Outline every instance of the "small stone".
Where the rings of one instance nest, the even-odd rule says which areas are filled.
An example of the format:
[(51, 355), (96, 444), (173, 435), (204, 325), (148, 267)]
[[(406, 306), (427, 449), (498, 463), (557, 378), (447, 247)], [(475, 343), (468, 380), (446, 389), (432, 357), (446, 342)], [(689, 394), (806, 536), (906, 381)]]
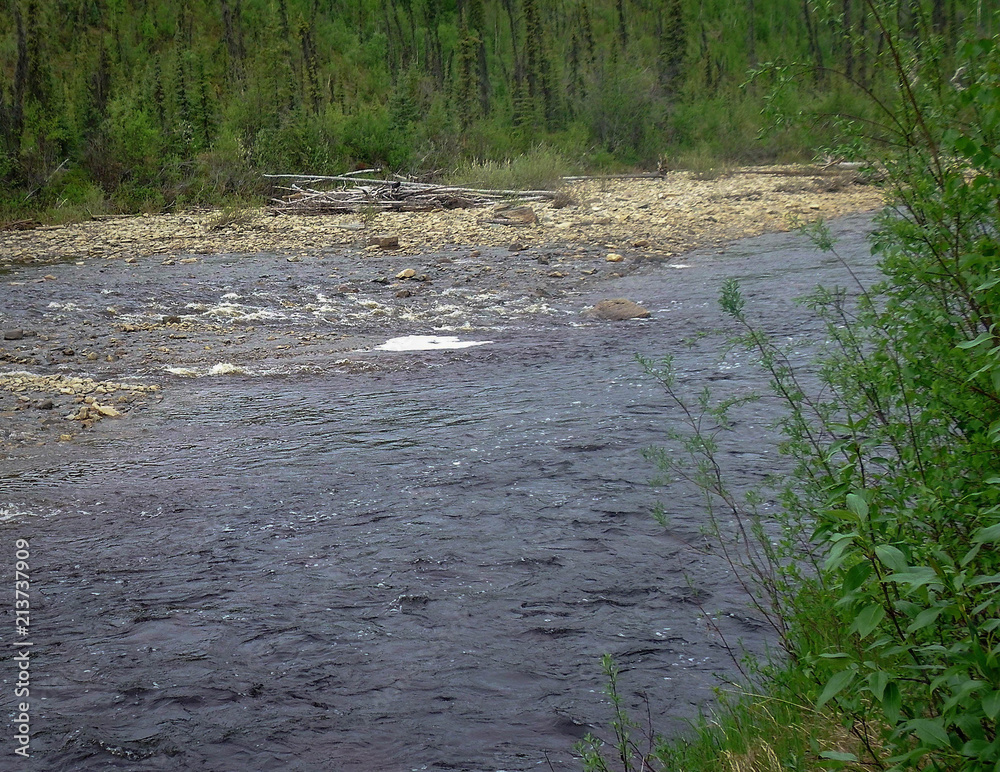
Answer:
[(60, 442), (67, 442), (72, 440), (72, 435), (68, 434), (60, 434), (59, 439)]
[(646, 239), (643, 239), (633, 242), (633, 247), (638, 248), (646, 248), (650, 246), (650, 241)]
[(86, 355), (87, 360), (90, 361), (97, 361), (99, 357), (98, 358), (98, 354), (94, 352), (91, 352)]
[(396, 274), (395, 278), (402, 280), (411, 279), (417, 275), (415, 270), (411, 268), (405, 269)]
[(558, 271), (553, 271), (548, 273), (549, 278), (563, 278), (564, 274)]
[(623, 255), (616, 253), (609, 253), (606, 257), (606, 261), (615, 263), (624, 261)]
[(511, 208), (497, 210), (495, 222), (511, 225), (533, 225), (538, 223), (538, 217), (534, 210), (529, 206), (520, 206)]
[(297, 256), (291, 256), (286, 258), (286, 261), (291, 263), (300, 262), (301, 258)]
[(481, 255), (481, 251), (477, 249), (473, 249), (469, 254), (469, 258), (477, 258)]
[(615, 298), (600, 301), (592, 308), (586, 312), (588, 316), (607, 321), (620, 321), (638, 318), (646, 318), (651, 315), (648, 310), (632, 301), (624, 298)]
[(117, 417), (121, 415), (121, 413), (113, 407), (105, 405), (101, 405), (95, 402), (92, 407), (99, 415), (106, 417)]
[[(51, 274), (48, 274), (43, 277), (44, 280), (53, 281), (51, 280), (56, 280), (56, 276)], [(818, 208), (820, 207), (815, 207)]]
[(368, 239), (367, 244), (369, 246), (374, 246), (384, 250), (393, 250), (398, 249), (400, 245), (398, 236), (374, 236)]
[(4, 331), (3, 336), (3, 340), (21, 340), (24, 336), (24, 331), (20, 329), (12, 329)]
[(527, 249), (527, 245), (521, 242), (513, 242), (509, 245), (508, 250), (512, 252), (518, 252)]
[(44, 410), (50, 410), (54, 408), (54, 404), (53, 400), (49, 399), (44, 399), (36, 403), (36, 408)]
[(395, 297), (400, 298), (406, 298), (412, 296), (412, 292), (406, 289), (402, 289), (395, 292)]

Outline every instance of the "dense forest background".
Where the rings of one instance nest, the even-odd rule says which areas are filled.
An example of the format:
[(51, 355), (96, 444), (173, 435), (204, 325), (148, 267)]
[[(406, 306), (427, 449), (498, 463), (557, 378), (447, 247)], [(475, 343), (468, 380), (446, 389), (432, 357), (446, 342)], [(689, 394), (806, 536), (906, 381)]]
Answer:
[[(131, 211), (180, 207), (260, 191), (260, 172), (333, 173), (371, 165), (408, 173), (452, 169), (464, 162), (531, 156), (556, 168), (597, 169), (802, 160), (832, 138), (836, 114), (861, 109), (856, 86), (892, 91), (893, 83), (879, 84), (883, 43), (861, 0), (167, 0), (0, 0), (0, 218), (49, 208)], [(996, 0), (896, 0), (887, 21), (902, 33), (936, 41), (943, 65), (963, 32), (993, 33)], [(814, 116), (760, 138), (765, 108)], [(776, 100), (773, 89), (782, 78), (786, 87)], [(749, 83), (748, 72), (760, 68), (764, 73)]]

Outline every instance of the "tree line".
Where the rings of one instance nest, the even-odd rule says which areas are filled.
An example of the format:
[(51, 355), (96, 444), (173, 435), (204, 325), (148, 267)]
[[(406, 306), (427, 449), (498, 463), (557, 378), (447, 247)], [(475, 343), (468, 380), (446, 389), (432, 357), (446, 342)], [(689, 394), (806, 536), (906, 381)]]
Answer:
[[(822, 122), (758, 141), (769, 76), (747, 87), (747, 71), (771, 63), (808, 62), (811, 66), (789, 98), (831, 114), (844, 105), (843, 77), (869, 87), (878, 80), (883, 34), (866, 23), (862, 0), (305, 0), (8, 0), (0, 4), (0, 172), (6, 209), (108, 196), (124, 210), (177, 206), (255, 190), (260, 171), (328, 173), (372, 165), (413, 172), (446, 168), (461, 159), (503, 159), (540, 146), (551, 148), (581, 167), (640, 166), (702, 158), (742, 161), (778, 160), (807, 154), (829, 134)], [(931, 31), (945, 52), (965, 29), (989, 32), (994, 19), (972, 0), (897, 0), (892, 23), (906, 35)]]

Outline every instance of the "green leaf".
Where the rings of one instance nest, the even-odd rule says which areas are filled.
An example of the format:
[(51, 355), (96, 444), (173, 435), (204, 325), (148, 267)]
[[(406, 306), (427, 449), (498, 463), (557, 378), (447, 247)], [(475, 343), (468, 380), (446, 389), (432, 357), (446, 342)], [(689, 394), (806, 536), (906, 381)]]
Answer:
[(993, 336), (991, 332), (983, 332), (975, 339), (957, 344), (956, 348), (963, 349), (970, 349), (978, 346), (985, 342), (992, 340)]
[(859, 758), (855, 754), (835, 751), (824, 751), (819, 754), (820, 758), (828, 759), (837, 761), (857, 763)]
[(816, 703), (817, 710), (824, 705), (852, 682), (856, 674), (855, 670), (849, 669), (845, 669), (835, 674), (828, 682)]
[(915, 632), (932, 624), (943, 611), (943, 607), (936, 607), (921, 611), (907, 628), (907, 632)]
[(871, 564), (866, 561), (857, 564), (847, 571), (842, 584), (842, 591), (845, 593), (852, 593), (861, 586), (871, 574), (872, 570)]
[(881, 702), (887, 719), (892, 725), (898, 721), (901, 710), (901, 694), (899, 688), (894, 682), (889, 682), (885, 688)]
[(883, 606), (879, 604), (875, 604), (867, 607), (861, 611), (855, 619), (851, 626), (851, 631), (857, 632), (861, 638), (867, 637), (878, 625), (885, 618), (885, 610)]
[(982, 701), (982, 705), (984, 712), (990, 719), (995, 721), (1000, 713), (1000, 690), (996, 690), (985, 696)]
[(877, 671), (868, 677), (869, 688), (876, 700), (882, 701), (884, 693), (889, 681), (889, 675), (884, 671)]
[(904, 554), (897, 548), (891, 545), (883, 545), (875, 546), (875, 552), (880, 561), (888, 568), (893, 571), (901, 571), (907, 569), (907, 563)]
[(973, 536), (973, 540), (976, 542), (1000, 542), (1000, 522), (989, 527), (978, 529)]
[(949, 746), (950, 744), (948, 733), (942, 723), (929, 719), (913, 719), (907, 723), (907, 728), (916, 735), (924, 744), (935, 746)]
[(867, 502), (861, 494), (849, 493), (846, 498), (847, 508), (856, 515), (863, 521), (867, 519), (869, 512), (869, 507)]
[(907, 589), (912, 591), (928, 584), (936, 584), (940, 585), (941, 581), (934, 569), (928, 566), (911, 567), (905, 571), (894, 573), (885, 578), (886, 580), (901, 584), (908, 585)]
[(837, 540), (832, 546), (825, 562), (825, 567), (827, 571), (836, 569), (840, 564), (844, 558), (844, 553), (851, 545), (856, 535), (855, 533), (838, 535)]

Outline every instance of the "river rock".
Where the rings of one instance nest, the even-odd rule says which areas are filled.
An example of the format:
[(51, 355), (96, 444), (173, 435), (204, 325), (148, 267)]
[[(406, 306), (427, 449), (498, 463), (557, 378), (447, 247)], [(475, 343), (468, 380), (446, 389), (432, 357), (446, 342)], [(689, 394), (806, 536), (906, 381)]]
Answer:
[(400, 245), (398, 236), (374, 236), (368, 239), (367, 244), (369, 246), (374, 246), (384, 250), (393, 250), (398, 249)]
[(395, 278), (402, 280), (414, 278), (417, 275), (415, 270), (411, 268), (405, 269), (396, 274)]
[(620, 321), (638, 318), (647, 318), (651, 315), (647, 309), (632, 301), (624, 298), (614, 298), (600, 301), (586, 312), (589, 316), (606, 321)]
[(534, 210), (529, 206), (520, 206), (496, 211), (496, 216), (494, 222), (511, 225), (533, 225), (538, 223), (538, 217)]
[(21, 340), (24, 336), (24, 331), (20, 329), (12, 329), (3, 331), (3, 340)]

